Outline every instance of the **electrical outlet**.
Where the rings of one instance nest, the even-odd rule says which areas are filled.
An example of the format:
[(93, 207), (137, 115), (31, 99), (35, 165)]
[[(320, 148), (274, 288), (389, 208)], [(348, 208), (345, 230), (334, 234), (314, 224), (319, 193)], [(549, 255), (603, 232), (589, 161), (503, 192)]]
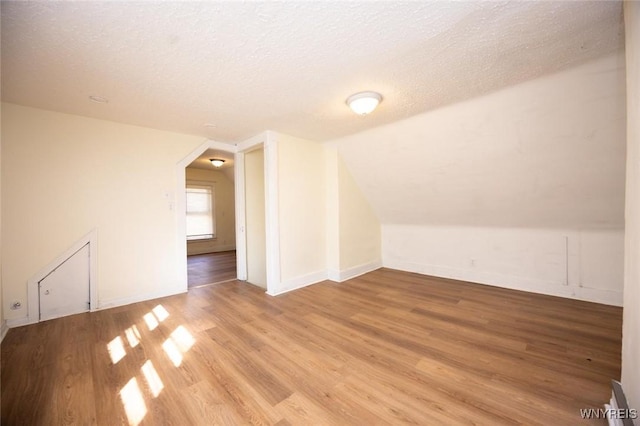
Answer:
[(18, 310), (22, 308), (22, 305), (20, 301), (15, 301), (11, 303), (11, 305), (10, 309), (13, 310)]

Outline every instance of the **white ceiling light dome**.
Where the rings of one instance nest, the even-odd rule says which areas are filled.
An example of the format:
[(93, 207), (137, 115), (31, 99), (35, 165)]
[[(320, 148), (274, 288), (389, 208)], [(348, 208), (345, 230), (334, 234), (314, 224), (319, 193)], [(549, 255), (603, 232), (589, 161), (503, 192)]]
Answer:
[(209, 160), (214, 167), (218, 168), (222, 167), (222, 165), (226, 162), (224, 161), (226, 160), (217, 158), (213, 158)]
[(382, 97), (379, 93), (371, 91), (367, 91), (354, 94), (348, 97), (346, 101), (347, 105), (357, 114), (362, 115), (366, 115), (370, 113), (375, 110), (375, 109), (382, 100)]

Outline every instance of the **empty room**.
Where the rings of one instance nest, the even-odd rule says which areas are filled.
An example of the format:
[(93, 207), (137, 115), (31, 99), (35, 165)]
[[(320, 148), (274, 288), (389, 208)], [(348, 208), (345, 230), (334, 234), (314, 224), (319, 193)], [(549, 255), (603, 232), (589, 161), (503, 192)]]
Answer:
[(364, 425), (507, 425), (640, 424), (640, 1), (510, 1), (52, 2), (3, 0), (0, 4), (1, 89), (0, 132), (0, 398), (2, 425)]

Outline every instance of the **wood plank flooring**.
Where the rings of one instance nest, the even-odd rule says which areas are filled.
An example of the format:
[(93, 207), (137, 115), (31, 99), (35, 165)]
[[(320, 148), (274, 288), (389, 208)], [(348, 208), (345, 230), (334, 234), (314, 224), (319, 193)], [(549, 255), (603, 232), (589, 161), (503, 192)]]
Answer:
[(236, 250), (229, 251), (187, 256), (188, 270), (188, 287), (192, 287), (231, 280), (237, 278), (236, 259)]
[(325, 282), (276, 297), (267, 296), (262, 289), (237, 281), (192, 289), (185, 294), (92, 313), (82, 314), (9, 330), (1, 348), (1, 425), (119, 425), (216, 425), (256, 424), (275, 425), (395, 425), (399, 424), (444, 425), (470, 424), (487, 425), (539, 425), (606, 424), (602, 421), (582, 421), (579, 412), (581, 408), (600, 408), (610, 397), (610, 379), (620, 377), (621, 308), (612, 307), (382, 269), (341, 284)]

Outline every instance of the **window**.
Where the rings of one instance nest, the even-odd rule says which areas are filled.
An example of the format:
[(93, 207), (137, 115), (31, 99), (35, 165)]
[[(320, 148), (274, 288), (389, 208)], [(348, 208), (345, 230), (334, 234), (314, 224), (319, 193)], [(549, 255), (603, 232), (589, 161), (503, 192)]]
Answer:
[(213, 185), (201, 184), (187, 182), (186, 189), (186, 232), (188, 241), (193, 240), (211, 239), (215, 237), (215, 219), (213, 197), (214, 191)]

